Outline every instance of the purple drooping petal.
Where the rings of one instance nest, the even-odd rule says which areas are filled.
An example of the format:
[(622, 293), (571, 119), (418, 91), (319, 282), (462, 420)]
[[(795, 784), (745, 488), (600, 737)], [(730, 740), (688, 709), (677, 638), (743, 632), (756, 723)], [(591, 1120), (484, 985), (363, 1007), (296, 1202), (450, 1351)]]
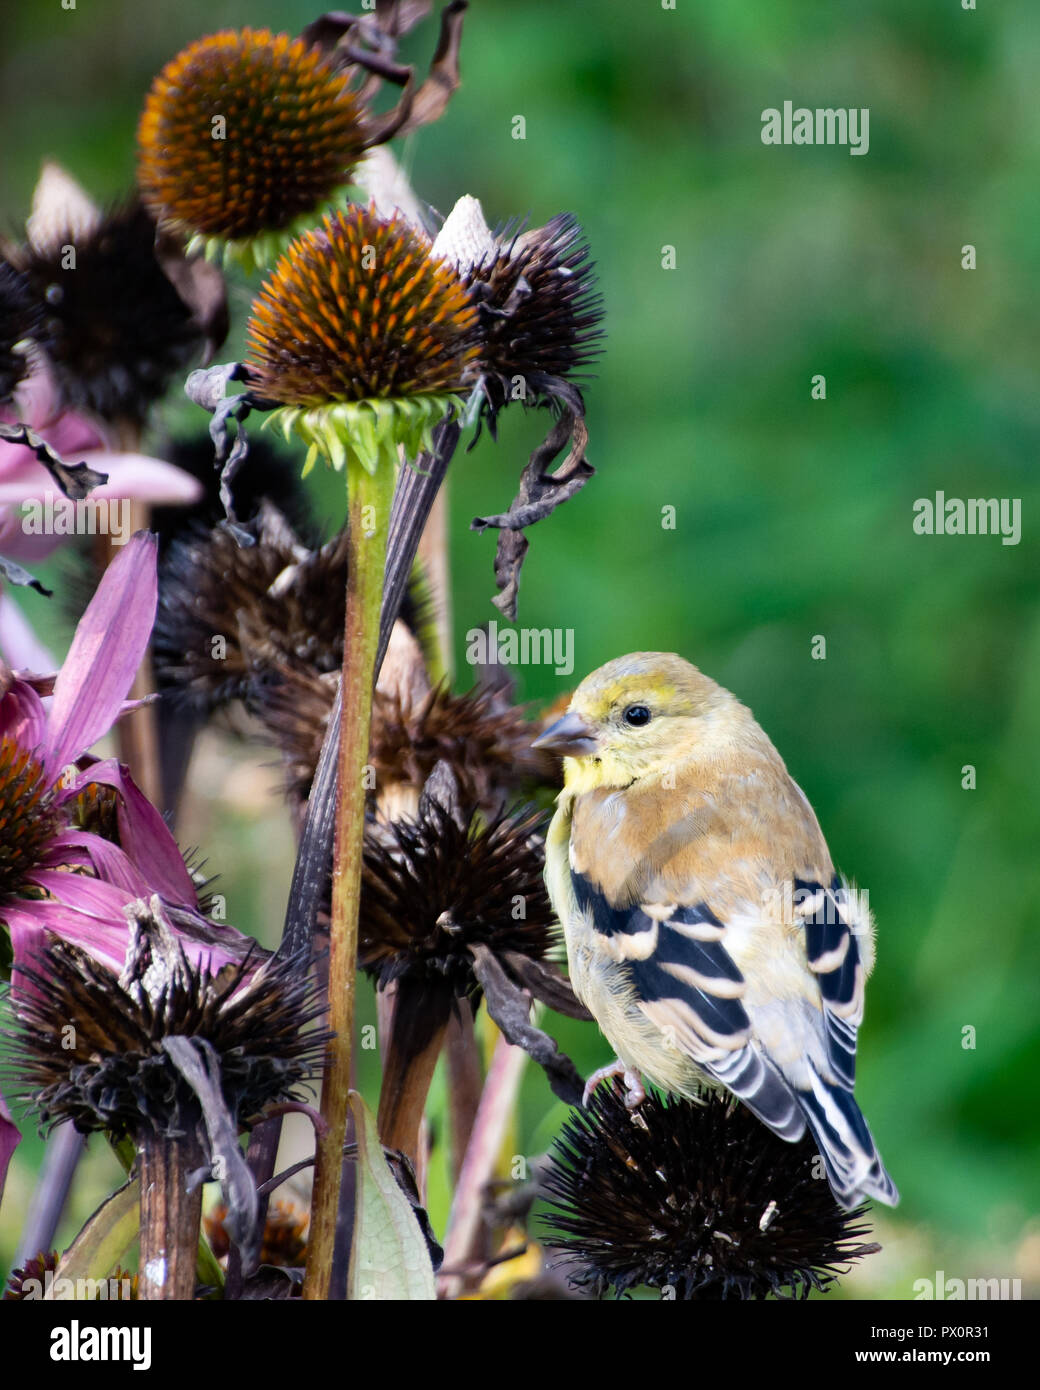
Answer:
[[(121, 907), (117, 917), (105, 918), (80, 911), (61, 902), (42, 901), (18, 906), (5, 905), (4, 913), (9, 927), (14, 957), (11, 982), (13, 994), (33, 992), (33, 985), (22, 975), (20, 967), (28, 966), (38, 970), (37, 960), (42, 956), (48, 932), (79, 947), (117, 974), (122, 970), (125, 959), (128, 930)], [(80, 875), (64, 874), (62, 878), (80, 878)], [(120, 894), (128, 901), (133, 901), (127, 894)]]
[[(141, 896), (79, 874), (37, 869), (33, 879), (53, 895), (53, 900), (5, 905), (4, 914), (9, 926), (14, 956), (11, 987), (16, 993), (34, 988), (21, 973), (20, 967), (33, 965), (33, 958), (41, 956), (48, 932), (76, 946), (118, 975), (124, 968), (129, 938), (127, 908), (142, 901)], [(264, 955), (253, 940), (230, 927), (220, 927), (196, 916), (173, 925), (174, 933), (189, 961), (214, 973), (229, 963), (240, 964), (250, 954), (258, 967)]]
[(0, 700), (0, 738), (8, 738), (31, 751), (39, 749), (42, 754), (48, 741), (47, 713), (40, 697), (26, 682), (16, 679)]
[(46, 858), (42, 865), (43, 869), (62, 864), (78, 863), (90, 865), (100, 879), (128, 892), (134, 897), (148, 899), (154, 888), (122, 849), (94, 833), (80, 830), (67, 830), (50, 841)]
[(108, 474), (108, 481), (92, 491), (90, 497), (98, 499), (132, 499), (159, 505), (189, 505), (201, 499), (204, 490), (200, 481), (180, 467), (149, 455), (108, 450), (87, 450), (81, 455), (82, 461), (94, 470)]
[(150, 889), (171, 905), (193, 909), (198, 905), (196, 889), (176, 841), (162, 817), (115, 759), (106, 759), (90, 766), (70, 785), (67, 795), (74, 796), (89, 784), (102, 784), (114, 788), (119, 795), (118, 810), (119, 839), (125, 853), (150, 885)]
[(21, 1132), (14, 1123), (2, 1093), (0, 1091), (0, 1198), (2, 1198), (10, 1159), (21, 1140)]
[(51, 713), (47, 768), (55, 779), (65, 765), (85, 751), (111, 727), (129, 691), (147, 647), (157, 603), (156, 538), (141, 531), (132, 538), (107, 569), (90, 604), (79, 623), (67, 657), (56, 680)]

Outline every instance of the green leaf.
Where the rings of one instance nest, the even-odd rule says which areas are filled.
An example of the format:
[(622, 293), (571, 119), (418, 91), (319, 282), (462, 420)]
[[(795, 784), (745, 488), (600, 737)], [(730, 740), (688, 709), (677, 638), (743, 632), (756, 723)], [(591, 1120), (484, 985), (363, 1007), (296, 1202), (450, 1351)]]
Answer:
[(354, 1114), (358, 1145), (358, 1172), (355, 1222), (348, 1283), (348, 1299), (405, 1300), (432, 1300), (436, 1298), (433, 1271), (426, 1243), (409, 1203), (390, 1169), (377, 1136), (375, 1121), (360, 1094), (351, 1091), (350, 1102)]
[(139, 1232), (139, 1181), (135, 1178), (106, 1200), (90, 1218), (60, 1260), (55, 1271), (55, 1288), (61, 1279), (98, 1281), (105, 1279), (137, 1239)]

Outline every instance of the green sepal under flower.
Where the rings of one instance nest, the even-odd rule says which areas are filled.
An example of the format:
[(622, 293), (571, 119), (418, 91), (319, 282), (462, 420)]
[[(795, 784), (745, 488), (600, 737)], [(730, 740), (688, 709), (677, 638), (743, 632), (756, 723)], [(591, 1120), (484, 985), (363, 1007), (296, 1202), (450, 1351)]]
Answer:
[(462, 409), (464, 399), (454, 393), (403, 398), (376, 398), (308, 408), (293, 406), (280, 407), (269, 414), (263, 425), (280, 429), (288, 443), (294, 434), (309, 447), (301, 474), (306, 477), (313, 468), (320, 454), (338, 472), (355, 463), (373, 475), (379, 466), (393, 468), (397, 465), (399, 446), (410, 460), (433, 448), (432, 433), (434, 426)]

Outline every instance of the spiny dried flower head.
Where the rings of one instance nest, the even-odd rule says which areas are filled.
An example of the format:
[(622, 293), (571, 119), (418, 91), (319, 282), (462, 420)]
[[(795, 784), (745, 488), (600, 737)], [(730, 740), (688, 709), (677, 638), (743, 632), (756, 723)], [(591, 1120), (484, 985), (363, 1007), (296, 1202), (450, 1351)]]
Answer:
[(203, 966), (192, 966), (163, 920), (158, 901), (133, 924), (126, 965), (120, 977), (69, 942), (50, 936), (34, 964), (19, 966), (20, 985), (12, 997), (17, 1028), (7, 1033), (7, 1071), (46, 1127), (69, 1120), (83, 1133), (101, 1129), (136, 1137), (144, 1131), (175, 1138), (198, 1122), (198, 1099), (163, 1044), (173, 1037), (192, 1039), (218, 1059), (224, 1104), (233, 1118), (246, 1121), (270, 1102), (290, 1099), (315, 1070), (326, 1035), (309, 1027), (323, 1012), (312, 985), (295, 964), (268, 957), (250, 975), (251, 959), (212, 974)]
[(254, 687), (275, 681), (286, 668), (301, 668), (319, 675), (339, 670), (342, 662), (346, 549), (342, 535), (315, 552), (305, 548), (278, 509), (265, 502), (248, 528), (257, 544), (243, 546), (225, 526), (175, 540), (160, 570), (159, 603), (154, 638), (156, 667), (161, 685), (179, 702), (187, 703), (200, 712), (211, 712), (232, 700), (247, 698)]
[(838, 1206), (824, 1177), (814, 1177), (815, 1150), (809, 1138), (794, 1146), (777, 1137), (746, 1110), (719, 1093), (706, 1093), (702, 1103), (650, 1096), (633, 1112), (617, 1089), (600, 1086), (587, 1109), (575, 1111), (559, 1137), (542, 1184), (553, 1205), (551, 1243), (565, 1254), (570, 1279), (601, 1296), (612, 1289), (618, 1295), (640, 1286), (672, 1291), (673, 1298), (702, 1300), (807, 1297), (811, 1290), (826, 1290), (846, 1264), (880, 1248), (858, 1242), (870, 1229), (861, 1223), (866, 1208), (847, 1211)]
[(64, 1285), (68, 1292), (63, 1291), (63, 1276), (57, 1276), (61, 1258), (57, 1249), (49, 1252), (39, 1252), (22, 1266), (11, 1271), (3, 1296), (3, 1301), (36, 1301), (49, 1296), (55, 1298), (79, 1296), (91, 1297), (95, 1301), (132, 1301), (138, 1298), (138, 1276), (117, 1264), (105, 1278), (90, 1280), (85, 1296), (82, 1291), (84, 1282), (79, 1280), (79, 1287), (69, 1278)]
[(503, 961), (513, 955), (542, 960), (555, 943), (554, 916), (544, 886), (543, 814), (503, 814), (485, 822), (475, 811), (454, 812), (425, 795), (416, 820), (390, 822), (384, 837), (366, 839), (359, 927), (359, 964), (384, 987), (394, 979), (422, 980), (455, 996), (477, 995), (471, 948), (484, 945)]
[(26, 350), (29, 340), (38, 330), (40, 306), (33, 294), (27, 276), (7, 261), (0, 259), (0, 408), (10, 401), (16, 387), (29, 370)]
[(29, 247), (25, 253), (25, 277), (43, 307), (35, 336), (51, 364), (65, 406), (90, 411), (106, 420), (124, 419), (139, 423), (172, 380), (209, 341), (224, 334), (222, 291), (216, 270), (203, 266), (206, 284), (208, 323), (192, 298), (201, 288), (198, 274), (189, 272), (179, 291), (164, 269), (156, 251), (156, 225), (141, 203), (133, 201), (97, 218), (91, 227)]
[(499, 688), (479, 685), (469, 692), (455, 695), (442, 683), (417, 699), (399, 691), (387, 694), (376, 691), (369, 759), (374, 769), (377, 786), (398, 782), (421, 789), (439, 761), (446, 761), (457, 778), (461, 802), (478, 806), (486, 813), (499, 813), (506, 799), (541, 788), (559, 788), (559, 769), (530, 746), (537, 730)]
[(361, 102), (351, 88), (351, 79), (318, 46), (264, 29), (225, 30), (192, 43), (166, 65), (153, 82), (138, 127), (138, 182), (153, 213), (202, 245), (213, 255), (228, 242), (230, 251), (264, 265), (287, 228), (321, 209), (346, 182), (366, 143)]
[(600, 352), (602, 301), (595, 287), (594, 266), (580, 224), (570, 214), (560, 214), (541, 228), (496, 239), (494, 249), (470, 267), (464, 278), (479, 312), (481, 328), (481, 361), (489, 418), (513, 399), (532, 405), (559, 398), (581, 413), (580, 384), (583, 371)]
[(51, 806), (52, 780), (46, 776), (42, 763), (27, 749), (5, 734), (0, 740), (0, 922), (3, 916), (2, 904), (5, 899), (26, 894), (38, 895), (38, 890), (27, 889), (26, 876), (39, 862), (41, 855), (57, 829), (58, 816)]
[(369, 470), (395, 462), (398, 444), (412, 457), (429, 444), (431, 427), (445, 416), (467, 386), (476, 358), (476, 312), (458, 274), (450, 264), (431, 255), (429, 243), (400, 216), (382, 220), (371, 207), (326, 215), (322, 224), (293, 242), (256, 298), (248, 327), (250, 354), (245, 365), (251, 392), (257, 404), (274, 409), (287, 438), (294, 430), (309, 446), (305, 472), (321, 452), (337, 469), (353, 458)]

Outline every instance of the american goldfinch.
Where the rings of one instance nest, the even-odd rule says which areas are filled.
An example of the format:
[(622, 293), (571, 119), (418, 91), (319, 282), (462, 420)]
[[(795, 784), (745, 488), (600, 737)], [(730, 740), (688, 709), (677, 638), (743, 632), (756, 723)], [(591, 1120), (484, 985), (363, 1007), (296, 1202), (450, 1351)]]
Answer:
[(857, 1030), (863, 1015), (864, 982), (874, 963), (873, 923), (859, 896), (837, 876), (815, 814), (766, 734), (736, 697), (674, 653), (633, 653), (605, 664), (579, 684), (567, 712), (535, 742), (564, 756), (565, 786), (547, 836), (546, 883), (565, 935), (572, 985), (617, 1053), (618, 1061), (591, 1080), (623, 1073), (632, 1105), (642, 1099), (641, 1075), (663, 1089), (694, 1100), (705, 1083), (725, 1086), (780, 1137), (795, 1143), (809, 1128), (819, 1148), (833, 1193), (846, 1208), (869, 1196), (893, 1206), (899, 1199), (853, 1094)]

